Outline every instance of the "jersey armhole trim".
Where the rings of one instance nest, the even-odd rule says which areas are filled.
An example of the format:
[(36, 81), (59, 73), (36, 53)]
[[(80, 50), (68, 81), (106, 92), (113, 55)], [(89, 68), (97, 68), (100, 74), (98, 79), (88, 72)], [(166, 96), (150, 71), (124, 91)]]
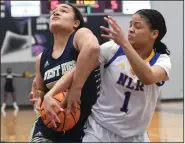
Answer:
[(120, 46), (117, 51), (113, 57), (109, 60), (109, 62), (104, 65), (104, 68), (107, 68), (118, 56), (125, 55), (125, 54)]

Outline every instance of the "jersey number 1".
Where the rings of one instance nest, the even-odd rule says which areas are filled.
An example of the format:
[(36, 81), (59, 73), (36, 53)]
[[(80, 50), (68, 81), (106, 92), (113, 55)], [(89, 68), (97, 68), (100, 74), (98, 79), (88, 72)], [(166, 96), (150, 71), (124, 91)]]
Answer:
[(127, 110), (129, 101), (131, 93), (132, 92), (127, 92), (129, 91), (125, 92), (125, 98), (123, 106), (123, 107), (119, 110), (124, 112), (127, 113), (128, 109)]

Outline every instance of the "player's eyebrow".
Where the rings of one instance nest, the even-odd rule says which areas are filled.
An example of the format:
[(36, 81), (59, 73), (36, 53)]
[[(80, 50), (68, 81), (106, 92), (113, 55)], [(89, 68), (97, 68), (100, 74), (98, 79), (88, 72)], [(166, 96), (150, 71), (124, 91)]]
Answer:
[(137, 24), (142, 24), (140, 22), (136, 21), (130, 21), (130, 24), (134, 23)]
[(61, 7), (64, 8), (68, 9), (70, 8), (64, 5), (62, 5), (61, 4), (60, 9)]

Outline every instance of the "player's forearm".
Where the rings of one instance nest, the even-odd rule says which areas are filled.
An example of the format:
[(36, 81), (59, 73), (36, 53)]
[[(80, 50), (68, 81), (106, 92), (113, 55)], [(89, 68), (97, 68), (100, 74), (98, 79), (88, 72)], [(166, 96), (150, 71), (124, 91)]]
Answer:
[(46, 93), (44, 91), (38, 90), (39, 97), (40, 97), (43, 102), (43, 99)]
[(128, 59), (130, 64), (132, 67), (134, 71), (134, 72), (137, 76), (143, 83), (147, 85), (147, 84), (151, 84), (154, 83), (155, 79), (154, 80), (153, 73), (151, 67), (150, 68), (147, 64), (146, 65), (144, 61), (137, 53), (133, 48), (129, 42), (125, 42), (123, 46), (122, 45), (123, 50), (126, 55)]
[(50, 95), (54, 96), (59, 93), (65, 91), (71, 86), (73, 78), (73, 74), (74, 74), (76, 68), (73, 68), (72, 70), (68, 72), (58, 80), (51, 90), (48, 92), (48, 95)]
[(91, 73), (99, 64), (98, 59), (100, 52), (99, 45), (97, 46), (92, 46), (94, 47), (87, 46), (83, 48), (82, 49), (80, 52), (79, 57), (78, 55), (76, 70), (74, 73), (72, 85), (73, 87), (81, 89), (86, 81), (88, 77)]
[[(42, 100), (45, 94), (44, 88), (40, 86), (36, 86), (36, 77), (35, 76), (32, 83), (32, 88), (31, 88), (31, 92), (33, 92), (34, 94), (33, 97), (36, 98), (40, 97)], [(35, 94), (38, 92), (38, 95)], [(35, 91), (35, 90), (37, 90)], [(36, 92), (36, 91), (38, 91)]]

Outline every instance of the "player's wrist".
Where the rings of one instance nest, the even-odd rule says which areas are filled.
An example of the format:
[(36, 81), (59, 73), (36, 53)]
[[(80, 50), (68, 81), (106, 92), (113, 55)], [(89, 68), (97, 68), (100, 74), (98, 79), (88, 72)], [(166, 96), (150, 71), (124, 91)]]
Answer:
[(48, 92), (44, 97), (44, 99), (50, 98), (54, 96), (54, 94), (50, 92)]
[(83, 87), (83, 84), (73, 83), (70, 89), (74, 90), (75, 91), (81, 91)]

